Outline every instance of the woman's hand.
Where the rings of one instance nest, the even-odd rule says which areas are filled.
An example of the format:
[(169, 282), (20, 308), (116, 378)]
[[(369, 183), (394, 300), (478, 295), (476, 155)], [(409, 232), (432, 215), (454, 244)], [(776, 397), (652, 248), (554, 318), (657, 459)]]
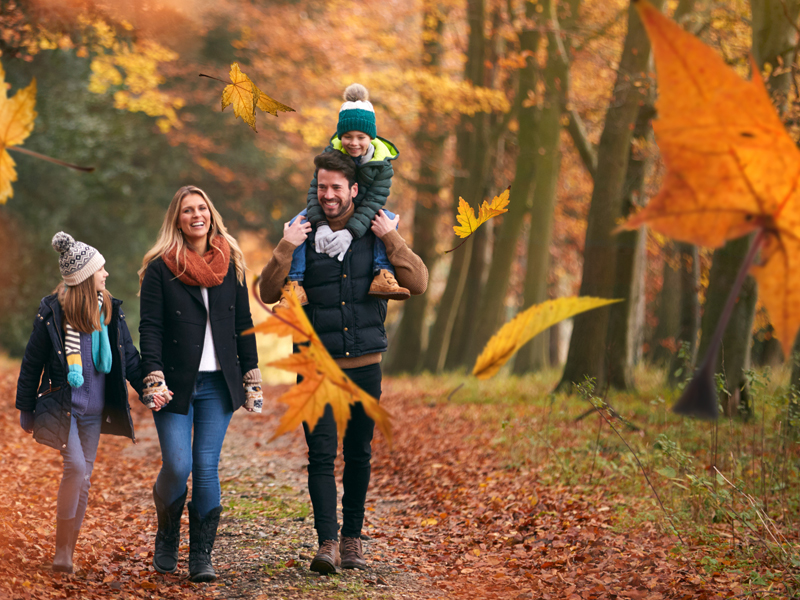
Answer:
[(173, 394), (168, 388), (164, 380), (163, 372), (157, 371), (148, 375), (144, 380), (144, 386), (142, 398), (142, 402), (149, 408), (155, 412), (159, 411), (164, 406), (171, 400)]
[(399, 222), (399, 215), (395, 214), (393, 219), (389, 218), (382, 209), (381, 209), (372, 221), (371, 229), (380, 239), (390, 232), (397, 229)]

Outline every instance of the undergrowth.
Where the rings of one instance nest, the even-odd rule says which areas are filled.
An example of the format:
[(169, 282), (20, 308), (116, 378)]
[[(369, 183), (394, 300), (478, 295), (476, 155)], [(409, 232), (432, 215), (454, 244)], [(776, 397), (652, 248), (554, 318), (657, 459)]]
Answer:
[[(748, 372), (750, 407), (745, 413), (722, 417), (713, 423), (679, 417), (669, 410), (679, 397), (682, 385), (674, 389), (667, 386), (665, 372), (644, 366), (638, 370), (636, 392), (609, 391), (599, 398), (590, 381), (576, 387), (574, 394), (552, 394), (560, 374), (554, 370), (522, 377), (499, 377), (482, 382), (462, 374), (396, 379), (395, 385), (429, 391), (422, 401), (454, 403), (476, 407), (474, 417), (497, 432), (492, 444), (511, 466), (537, 469), (541, 483), (601, 489), (607, 496), (624, 498), (624, 509), (618, 513), (617, 527), (624, 531), (645, 521), (656, 522), (667, 535), (674, 535), (679, 551), (703, 550), (698, 570), (708, 575), (724, 570), (747, 573), (751, 584), (762, 587), (781, 582), (789, 595), (800, 595), (800, 547), (797, 533), (800, 511), (800, 421), (797, 417), (799, 392), (788, 385), (789, 366), (771, 372), (769, 368)], [(721, 402), (726, 400), (722, 381), (718, 381)], [(479, 410), (488, 404), (495, 410)]]

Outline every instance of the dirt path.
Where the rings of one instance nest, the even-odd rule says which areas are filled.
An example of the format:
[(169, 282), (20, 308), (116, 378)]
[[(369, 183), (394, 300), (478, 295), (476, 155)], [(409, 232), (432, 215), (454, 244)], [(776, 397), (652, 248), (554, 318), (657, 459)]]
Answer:
[(535, 466), (515, 466), (496, 441), (500, 420), (491, 406), (451, 406), (438, 394), (389, 380), (381, 403), (392, 412), (396, 446), (390, 455), (382, 438), (376, 441), (372, 483), (367, 502), (365, 553), (371, 568), (326, 578), (309, 572), (307, 567), (316, 545), (306, 486), (304, 439), (300, 430), (268, 444), (282, 410), (273, 400), (283, 390), (272, 387), (262, 415), (236, 412), (227, 436), (221, 463), (224, 511), (213, 558), (220, 578), (215, 584), (194, 585), (187, 581), (188, 526), (184, 515), (180, 568), (176, 574), (162, 577), (151, 568), (155, 519), (150, 490), (160, 464), (157, 437), (147, 410), (138, 405), (135, 411), (138, 443), (104, 437), (101, 444), (86, 524), (76, 552), (77, 573), (65, 577), (50, 571), (55, 506), (60, 460), (57, 453), (32, 442), (18, 427), (11, 390), (16, 374), (0, 374), (0, 392), (7, 403), (0, 419), (0, 598), (231, 598), (427, 599), (432, 598), (567, 598), (571, 600), (601, 598), (720, 598), (738, 584), (732, 574), (699, 578), (686, 555), (675, 554), (674, 540), (649, 523), (628, 531), (616, 530), (615, 515), (635, 506), (636, 500), (609, 496), (602, 486), (540, 487)]

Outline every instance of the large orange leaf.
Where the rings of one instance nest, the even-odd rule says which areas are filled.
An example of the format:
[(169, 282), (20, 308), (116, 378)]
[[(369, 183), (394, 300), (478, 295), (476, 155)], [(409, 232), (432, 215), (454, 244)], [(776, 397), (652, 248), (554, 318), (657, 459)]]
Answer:
[(36, 80), (32, 80), (29, 86), (20, 90), (11, 98), (7, 98), (7, 85), (5, 81), (5, 73), (1, 64), (0, 67), (0, 204), (4, 204), (9, 198), (13, 197), (12, 183), (17, 180), (17, 174), (15, 168), (15, 162), (7, 151), (10, 147), (21, 145), (34, 128), (34, 121), (37, 115), (35, 110)]
[(506, 324), (491, 338), (478, 358), (472, 373), (480, 379), (488, 379), (495, 375), (500, 369), (522, 346), (544, 330), (560, 321), (595, 308), (622, 301), (618, 299), (608, 299), (588, 297), (568, 297), (548, 301), (528, 308)]
[(743, 80), (711, 49), (643, 0), (638, 0), (637, 8), (651, 41), (656, 63), (659, 90), (658, 115), (654, 128), (667, 170), (661, 190), (647, 207), (629, 219), (622, 227), (632, 229), (644, 224), (661, 233), (686, 242), (715, 247), (760, 228), (764, 230), (767, 240), (762, 256), (762, 265), (752, 271), (758, 282), (762, 301), (768, 310), (773, 326), (787, 357), (800, 324), (800, 273), (796, 268), (800, 258), (800, 208), (798, 184), (800, 177), (800, 152), (785, 130), (773, 107), (758, 71), (754, 66), (752, 80)]
[[(463, 198), (459, 198), (459, 204), (456, 218), (459, 224), (453, 227), (454, 231), (459, 238), (468, 238), (485, 222), (508, 211), (506, 207), (509, 203), (510, 185), (504, 192), (497, 196), (490, 202), (485, 200), (479, 209), (477, 218), (474, 210)], [(462, 244), (459, 244), (454, 250)]]
[(279, 111), (288, 112), (294, 112), (294, 109), (275, 100), (263, 93), (240, 69), (238, 63), (234, 62), (231, 67), (229, 76), (231, 83), (224, 88), (222, 95), (222, 111), (228, 106), (233, 105), (234, 115), (244, 120), (256, 132), (256, 118), (255, 114), (256, 108), (273, 115), (277, 117)]
[(348, 378), (328, 352), (315, 332), (294, 292), (287, 296), (289, 307), (277, 309), (272, 317), (244, 333), (272, 333), (282, 336), (291, 335), (295, 343), (301, 344), (298, 352), (268, 365), (299, 374), (304, 380), (291, 388), (277, 400), (290, 406), (282, 418), (279, 426), (272, 439), (296, 428), (305, 420), (312, 431), (327, 405), (331, 405), (339, 436), (343, 438), (350, 415), (350, 406), (360, 401), (368, 417), (373, 419), (391, 447), (392, 435), (389, 413), (379, 405), (378, 401), (365, 392)]

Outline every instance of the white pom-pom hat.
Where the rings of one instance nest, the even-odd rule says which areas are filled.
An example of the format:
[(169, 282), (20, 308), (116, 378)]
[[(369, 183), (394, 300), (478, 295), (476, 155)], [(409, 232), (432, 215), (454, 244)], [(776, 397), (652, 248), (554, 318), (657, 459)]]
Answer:
[(374, 108), (369, 99), (369, 92), (362, 84), (354, 83), (347, 87), (344, 94), (344, 102), (340, 108), (337, 129), (337, 135), (340, 139), (343, 134), (352, 131), (359, 131), (365, 133), (371, 138), (375, 138), (377, 134)]
[(60, 254), (59, 263), (60, 270), (65, 283), (71, 287), (79, 284), (87, 279), (105, 265), (105, 259), (97, 249), (82, 242), (77, 241), (70, 235), (62, 231), (54, 235), (51, 243), (54, 249)]

